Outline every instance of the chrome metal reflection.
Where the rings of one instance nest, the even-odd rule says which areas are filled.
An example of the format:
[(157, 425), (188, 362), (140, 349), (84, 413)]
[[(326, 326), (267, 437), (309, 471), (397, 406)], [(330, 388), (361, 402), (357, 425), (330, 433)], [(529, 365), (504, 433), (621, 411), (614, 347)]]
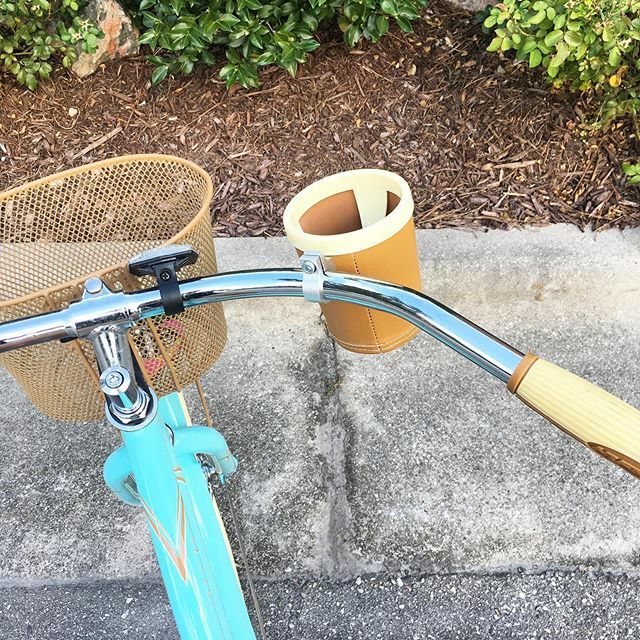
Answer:
[[(427, 295), (400, 286), (351, 275), (329, 272), (323, 280), (322, 295), (328, 300), (336, 300), (370, 307), (394, 314), (412, 323), (503, 381), (507, 381), (522, 358), (523, 354)], [(70, 305), (69, 309), (15, 322), (0, 324), (0, 352), (41, 342), (73, 336), (86, 337), (95, 328), (152, 317), (163, 313), (159, 292), (155, 289), (132, 293), (111, 293), (92, 300), (84, 300)], [(198, 305), (238, 299), (265, 297), (303, 297), (303, 275), (301, 270), (285, 269), (226, 273), (180, 282), (180, 288), (186, 308)]]

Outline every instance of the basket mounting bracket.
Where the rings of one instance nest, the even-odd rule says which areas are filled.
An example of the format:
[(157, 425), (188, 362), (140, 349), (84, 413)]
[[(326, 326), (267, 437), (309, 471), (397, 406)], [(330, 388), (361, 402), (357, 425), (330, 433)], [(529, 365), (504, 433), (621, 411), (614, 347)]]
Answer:
[(154, 276), (157, 282), (165, 314), (169, 316), (184, 312), (184, 306), (179, 287), (177, 272), (185, 266), (196, 263), (199, 254), (189, 245), (169, 245), (145, 252), (131, 259), (128, 264), (129, 270), (132, 275), (140, 277), (145, 276)]

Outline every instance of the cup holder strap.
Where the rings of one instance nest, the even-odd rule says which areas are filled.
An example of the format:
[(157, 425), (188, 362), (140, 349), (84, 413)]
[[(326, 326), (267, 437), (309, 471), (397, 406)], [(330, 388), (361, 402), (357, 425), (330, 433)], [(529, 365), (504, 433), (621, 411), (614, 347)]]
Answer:
[(356, 201), (361, 222), (363, 228), (373, 225), (383, 220), (387, 214), (387, 195), (386, 190), (360, 187), (355, 187), (353, 191)]

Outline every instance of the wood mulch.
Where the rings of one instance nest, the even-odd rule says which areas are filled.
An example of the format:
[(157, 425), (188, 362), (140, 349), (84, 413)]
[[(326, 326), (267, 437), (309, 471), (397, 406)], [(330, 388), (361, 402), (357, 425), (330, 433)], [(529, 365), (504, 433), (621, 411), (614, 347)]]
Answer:
[(0, 80), (0, 191), (65, 168), (121, 154), (151, 152), (176, 154), (197, 161), (212, 174), (216, 188), (213, 212), (216, 235), (224, 236), (282, 234), (281, 213), (287, 201), (306, 184), (333, 172), (362, 167), (380, 167), (403, 174), (413, 188), (419, 227), (500, 227), (565, 222), (597, 228), (635, 226), (640, 223), (639, 193), (625, 181), (619, 164), (636, 158), (635, 140), (625, 126), (587, 137), (580, 131), (580, 117), (588, 108), (575, 97), (563, 93), (551, 94), (540, 77), (484, 51), (486, 42), (472, 18), (436, 0), (410, 36), (395, 31), (376, 44), (352, 52), (340, 43), (339, 34), (328, 33), (325, 44), (294, 80), (278, 69), (266, 71), (260, 90), (226, 90), (213, 71), (201, 70), (190, 78), (170, 79), (157, 87), (149, 87), (150, 67), (140, 58), (113, 65), (82, 81), (64, 74), (32, 94)]

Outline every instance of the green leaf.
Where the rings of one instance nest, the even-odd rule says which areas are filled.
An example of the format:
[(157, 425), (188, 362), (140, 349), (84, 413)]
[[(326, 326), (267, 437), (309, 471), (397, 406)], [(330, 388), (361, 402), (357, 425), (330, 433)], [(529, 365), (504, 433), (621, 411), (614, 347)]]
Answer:
[(227, 13), (220, 16), (219, 21), (222, 26), (227, 30), (231, 30), (230, 29), (241, 21), (238, 18), (231, 14)]
[(216, 64), (216, 60), (214, 56), (210, 51), (206, 49), (200, 52), (200, 60), (208, 66), (213, 66)]
[(295, 77), (297, 70), (298, 63), (294, 60), (292, 60), (288, 62), (283, 64), (282, 67), (287, 70), (290, 74), (291, 76)]
[(556, 45), (559, 41), (563, 39), (563, 32), (559, 30), (554, 30), (546, 35), (544, 39), (544, 43), (549, 47)]
[(570, 48), (575, 48), (582, 44), (582, 37), (579, 32), (567, 31), (564, 35), (564, 40)]
[(316, 50), (320, 45), (318, 41), (314, 39), (308, 39), (301, 42), (299, 46), (305, 53), (309, 53)]
[(318, 28), (318, 20), (311, 14), (305, 13), (302, 17), (304, 24), (314, 33)]
[(637, 185), (640, 184), (640, 164), (636, 164), (624, 163), (622, 167), (624, 173), (628, 178), (628, 182), (633, 185)]
[(484, 21), (483, 23), (484, 27), (490, 29), (496, 25), (497, 21), (497, 14), (496, 12), (492, 12)]
[(90, 33), (85, 37), (85, 41), (88, 53), (93, 53), (97, 49), (98, 45), (98, 39), (96, 35)]
[(559, 68), (565, 61), (570, 54), (570, 51), (568, 47), (565, 42), (560, 42), (557, 46), (557, 53), (552, 59), (550, 63), (550, 69), (551, 66)]
[(205, 37), (210, 38), (218, 29), (218, 24), (212, 12), (209, 11), (204, 14), (200, 20), (200, 25), (202, 30)]
[(220, 70), (219, 75), (220, 79), (225, 79), (236, 72), (236, 65), (231, 63), (226, 65)]
[(347, 44), (351, 47), (355, 47), (359, 41), (362, 36), (362, 32), (360, 28), (355, 24), (351, 24), (344, 32), (344, 39)]
[(539, 66), (542, 60), (542, 54), (539, 49), (536, 48), (531, 51), (529, 55), (529, 66), (532, 68)]
[(535, 25), (542, 23), (545, 20), (546, 16), (546, 11), (544, 10), (540, 10), (539, 12), (529, 19), (529, 23)]
[(383, 12), (393, 16), (397, 15), (398, 11), (396, 3), (394, 0), (382, 0), (380, 6)]
[(621, 61), (621, 55), (620, 51), (616, 46), (609, 51), (608, 61), (609, 65), (615, 68), (619, 68)]
[(161, 82), (166, 78), (169, 68), (167, 65), (163, 65), (156, 68), (153, 73), (151, 79), (152, 84), (155, 85)]
[(146, 31), (140, 36), (139, 41), (139, 43), (143, 45), (149, 44), (155, 41), (156, 39), (156, 34), (154, 30), (148, 30), (150, 31)]
[(487, 51), (492, 52), (498, 51), (501, 47), (503, 38), (499, 37), (494, 37), (493, 39), (487, 48)]
[(275, 53), (270, 51), (271, 52), (266, 52), (260, 55), (257, 60), (256, 63), (261, 66), (272, 64), (276, 62), (277, 57)]
[(401, 30), (407, 33), (412, 33), (413, 29), (410, 21), (405, 18), (400, 16), (395, 16), (395, 20)]
[(566, 19), (566, 14), (560, 14), (554, 19), (553, 24), (555, 29), (561, 29), (565, 26), (567, 18)]
[(383, 35), (388, 32), (389, 26), (389, 22), (387, 17), (383, 15), (378, 15), (375, 20), (376, 27), (379, 37)]

